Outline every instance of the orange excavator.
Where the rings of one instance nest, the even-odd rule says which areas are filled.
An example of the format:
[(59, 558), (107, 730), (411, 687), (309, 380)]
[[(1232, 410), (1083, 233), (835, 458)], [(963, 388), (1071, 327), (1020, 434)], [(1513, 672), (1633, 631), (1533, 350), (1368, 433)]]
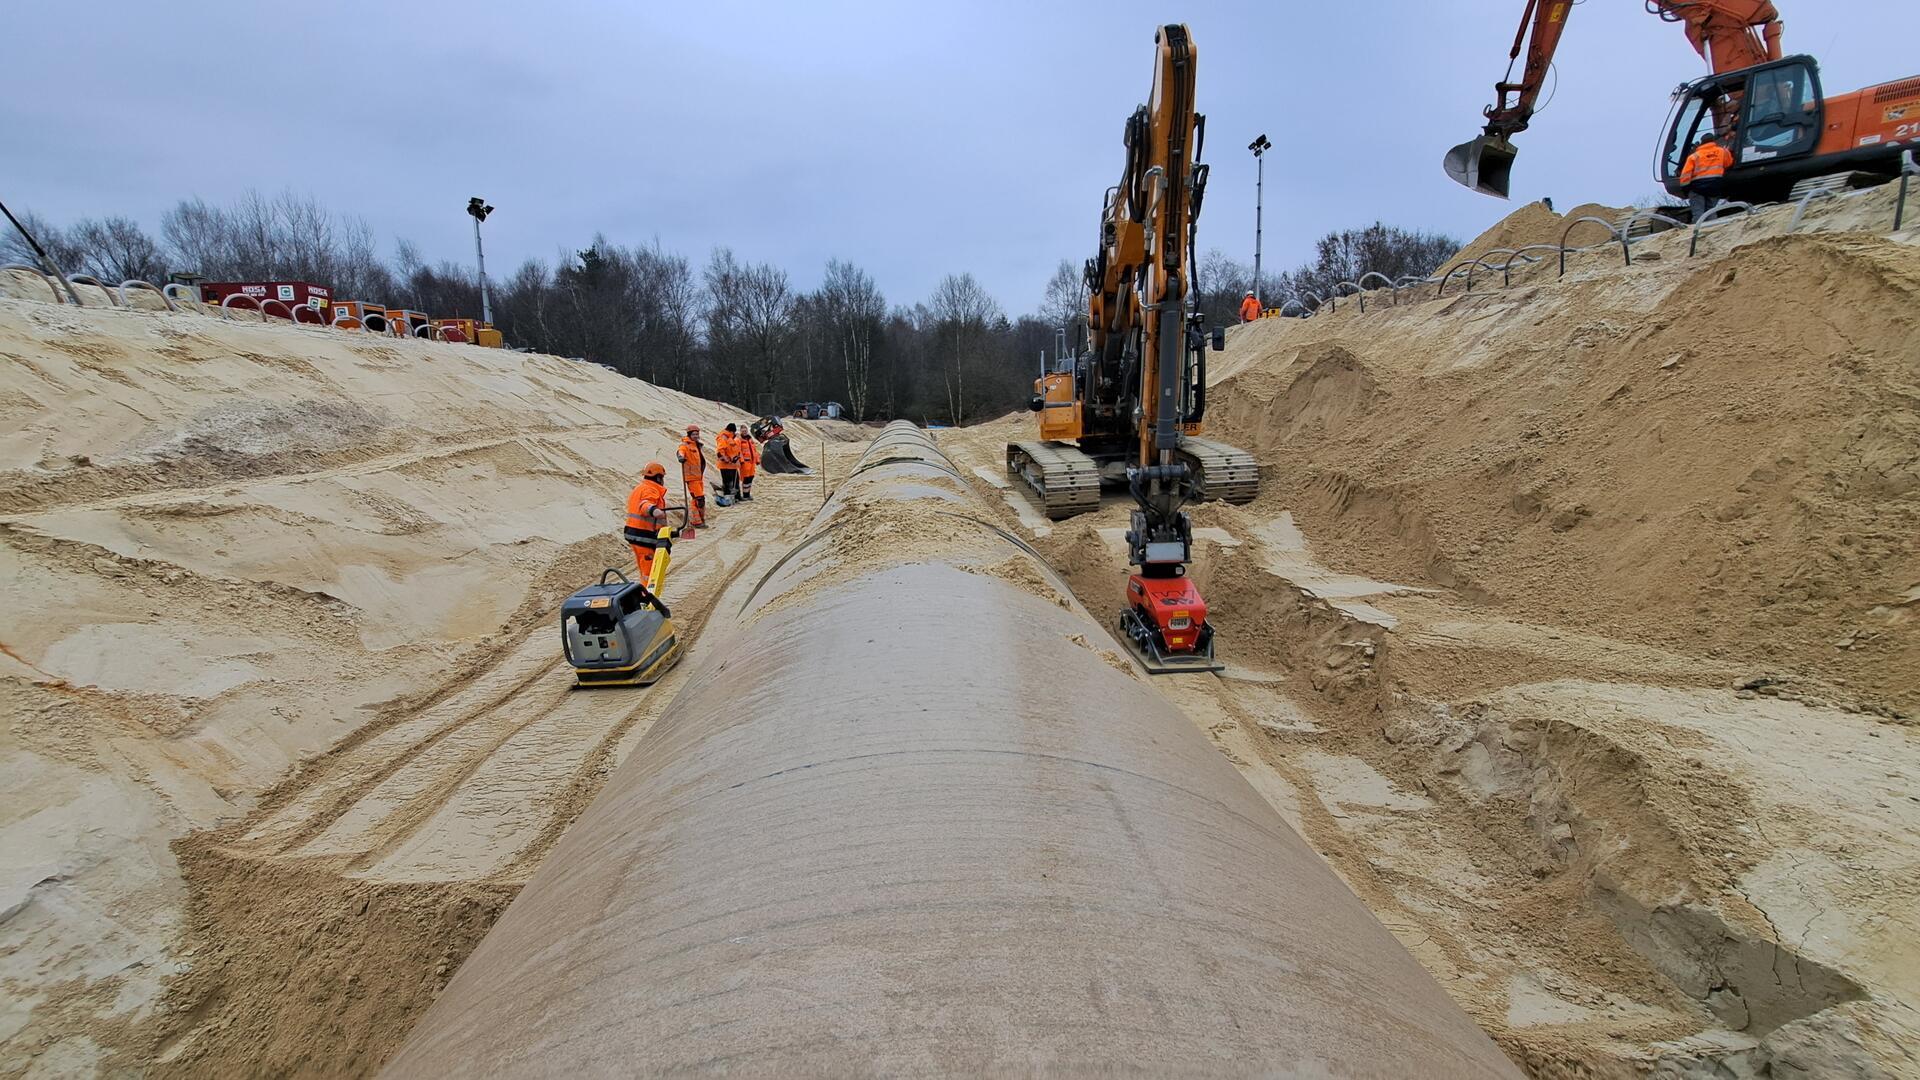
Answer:
[(1152, 97), (1126, 121), (1123, 138), (1126, 156), (1121, 182), (1106, 191), (1095, 257), (1084, 265), (1090, 306), (1084, 327), (1088, 348), (1042, 372), (1028, 406), (1037, 414), (1039, 440), (1007, 445), (1007, 469), (1030, 486), (1049, 517), (1056, 520), (1097, 509), (1103, 484), (1121, 485), (1134, 467), (1153, 467), (1160, 455), (1186, 466), (1192, 499), (1247, 503), (1258, 495), (1258, 464), (1246, 451), (1200, 437), (1205, 404), (1205, 336), (1193, 306), (1192, 249), (1208, 166), (1200, 163), (1205, 118), (1195, 111), (1193, 93), (1196, 52), (1184, 25), (1160, 29)]
[[(1656, 175), (1669, 194), (1684, 195), (1681, 176), (1686, 159), (1701, 137), (1713, 133), (1734, 156), (1721, 192), (1725, 198), (1756, 202), (1782, 199), (1803, 181), (1831, 176), (1869, 180), (1897, 175), (1903, 151), (1920, 149), (1920, 77), (1905, 78), (1830, 98), (1824, 94), (1816, 61), (1810, 56), (1782, 56), (1783, 24), (1772, 0), (1644, 0), (1648, 12), (1680, 25), (1713, 74), (1679, 87), (1657, 158)], [(1510, 137), (1527, 129), (1574, 4), (1568, 0), (1527, 0), (1511, 55), (1507, 78), (1495, 84), (1497, 102), (1487, 108), (1484, 135), (1452, 149), (1444, 159), (1447, 174), (1470, 189), (1505, 198), (1517, 152)], [(1525, 54), (1525, 69), (1519, 81), (1512, 81), (1512, 66)]]
[(1192, 285), (1196, 225), (1209, 169), (1201, 162), (1205, 120), (1195, 110), (1197, 52), (1185, 25), (1166, 25), (1157, 31), (1152, 94), (1124, 125), (1126, 157), (1121, 182), (1106, 192), (1096, 254), (1087, 264), (1089, 347), (1069, 364), (1037, 382), (1034, 402), (1044, 442), (1008, 446), (1009, 472), (1025, 475), (1058, 517), (1097, 505), (1101, 474), (1111, 468), (1122, 473), (1136, 504), (1126, 536), (1132, 566), (1118, 628), (1145, 668), (1154, 673), (1218, 670), (1206, 605), (1188, 576), (1193, 534), (1184, 506), (1208, 497), (1251, 499), (1257, 488), (1257, 468), (1248, 454), (1197, 438), (1206, 403), (1206, 348), (1224, 348), (1224, 330), (1206, 333)]

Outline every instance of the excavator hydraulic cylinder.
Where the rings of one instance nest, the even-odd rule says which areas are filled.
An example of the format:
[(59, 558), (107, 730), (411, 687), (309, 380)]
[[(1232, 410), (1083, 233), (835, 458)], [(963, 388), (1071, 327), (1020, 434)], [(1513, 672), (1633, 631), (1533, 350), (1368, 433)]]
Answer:
[(1042, 561), (999, 527), (927, 435), (899, 424), (881, 434), (812, 523), (811, 533), (744, 596), (711, 615), (709, 648), (688, 682), (447, 986), (386, 1070), (389, 1076), (619, 1076), (721, 1072), (763, 1075), (1202, 1073), (1376, 1077), (1517, 1077), (1519, 1072), (1201, 733), (1141, 678)]

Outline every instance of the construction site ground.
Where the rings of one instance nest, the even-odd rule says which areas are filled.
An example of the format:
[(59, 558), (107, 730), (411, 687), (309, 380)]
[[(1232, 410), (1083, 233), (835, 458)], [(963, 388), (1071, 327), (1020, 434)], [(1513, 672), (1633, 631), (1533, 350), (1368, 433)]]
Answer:
[[(1920, 246), (1863, 229), (1878, 207), (1865, 198), (1821, 209), (1805, 236), (1744, 224), (1714, 235), (1691, 260), (1678, 233), (1639, 245), (1633, 268), (1597, 254), (1519, 270), (1511, 287), (1351, 301), (1309, 320), (1268, 320), (1234, 330), (1215, 364), (1209, 436), (1256, 453), (1264, 489), (1250, 506), (1199, 505), (1195, 574), (1217, 626), (1225, 674), (1153, 678), (1510, 1055), (1537, 1076), (1920, 1076), (1920, 781)], [(554, 358), (207, 317), (0, 299), (0, 698), (4, 698), (0, 1073), (364, 1076), (379, 1068), (558, 837), (734, 623), (728, 614), (788, 547), (870, 432), (846, 423), (796, 424), (795, 453), (827, 476), (762, 476), (755, 497), (677, 549), (669, 592), (690, 656), (655, 688), (574, 692), (552, 619), (561, 596), (631, 556), (617, 537), (620, 504), (644, 460), (669, 457), (674, 427), (746, 420), (739, 411)], [(1094, 613), (1115, 611), (1125, 575), (1126, 498), (1110, 491), (1097, 513), (1049, 523), (1005, 469), (1005, 443), (1033, 437), (1026, 414), (937, 434), (939, 444)], [(1504, 223), (1514, 235), (1561, 230), (1558, 218)]]

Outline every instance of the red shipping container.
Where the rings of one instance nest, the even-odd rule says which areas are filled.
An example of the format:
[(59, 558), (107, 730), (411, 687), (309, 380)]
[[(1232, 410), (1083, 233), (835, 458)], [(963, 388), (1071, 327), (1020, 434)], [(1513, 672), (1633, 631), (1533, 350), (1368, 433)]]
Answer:
[[(270, 300), (286, 306), (289, 315), (293, 307), (304, 306), (312, 308), (323, 325), (331, 322), (331, 289), (305, 282), (270, 282), (262, 283), (221, 282), (201, 284), (203, 302), (219, 305), (230, 295), (243, 294), (262, 304)], [(283, 315), (279, 307), (273, 306), (268, 309), (273, 315)], [(237, 303), (234, 306), (252, 308), (250, 304)]]

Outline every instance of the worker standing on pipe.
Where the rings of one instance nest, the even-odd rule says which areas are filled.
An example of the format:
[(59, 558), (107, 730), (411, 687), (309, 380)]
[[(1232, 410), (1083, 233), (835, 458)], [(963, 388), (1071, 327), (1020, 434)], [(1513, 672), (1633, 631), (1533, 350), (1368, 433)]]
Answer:
[(699, 441), (700, 430), (698, 425), (689, 425), (676, 453), (681, 468), (684, 489), (689, 500), (690, 528), (697, 528), (706, 526), (705, 510), (704, 477), (706, 470), (706, 454)]
[(1240, 305), (1239, 314), (1243, 323), (1254, 321), (1261, 317), (1262, 310), (1260, 302), (1253, 291), (1248, 291)]
[(665, 518), (666, 490), (664, 483), (666, 472), (663, 464), (653, 460), (645, 465), (640, 483), (634, 487), (627, 500), (625, 524), (623, 534), (635, 557), (639, 581), (649, 581), (656, 552), (670, 546), (670, 541), (660, 538), (659, 529)]
[(737, 498), (739, 491), (739, 454), (737, 425), (730, 423), (716, 435), (715, 453), (721, 478), (722, 494), (730, 498)]
[(1686, 159), (1680, 179), (1687, 188), (1693, 221), (1699, 222), (1719, 201), (1727, 168), (1735, 164), (1732, 154), (1719, 144), (1714, 133), (1708, 130), (1700, 139), (1693, 153)]
[(740, 498), (744, 500), (752, 500), (752, 485), (760, 458), (759, 451), (751, 431), (751, 424), (739, 433), (738, 442), (740, 469)]

